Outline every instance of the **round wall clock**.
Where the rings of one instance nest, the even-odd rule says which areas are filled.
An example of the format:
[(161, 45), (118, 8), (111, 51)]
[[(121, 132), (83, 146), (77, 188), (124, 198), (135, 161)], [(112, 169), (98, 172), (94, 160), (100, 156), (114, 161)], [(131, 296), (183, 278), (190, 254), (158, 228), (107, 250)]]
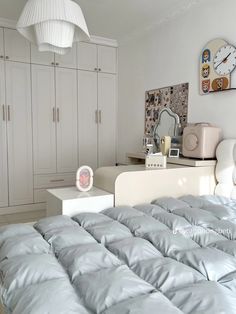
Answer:
[(236, 66), (236, 48), (232, 45), (228, 44), (225, 40), (221, 39), (216, 39), (211, 41), (206, 45), (202, 51), (200, 58), (200, 94), (204, 95), (215, 91), (220, 91), (230, 89), (231, 85), (231, 73), (235, 70)]
[(217, 52), (214, 58), (214, 68), (217, 74), (222, 75), (226, 75), (230, 73), (235, 69), (236, 65), (236, 49), (234, 46), (230, 45), (226, 45), (226, 46), (221, 47)]

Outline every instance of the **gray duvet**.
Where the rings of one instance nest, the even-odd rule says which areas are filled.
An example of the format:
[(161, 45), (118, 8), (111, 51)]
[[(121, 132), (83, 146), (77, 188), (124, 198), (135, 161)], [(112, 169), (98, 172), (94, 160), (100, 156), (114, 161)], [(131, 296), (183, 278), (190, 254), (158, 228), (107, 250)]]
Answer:
[(134, 207), (120, 207), (108, 209), (99, 214), (91, 213), (82, 213), (71, 219), (65, 215), (43, 219), (33, 226), (27, 225), (12, 225), (0, 228), (0, 273), (1, 301), (7, 313), (22, 314), (85, 314), (92, 313), (115, 314), (144, 314), (161, 313), (236, 314), (236, 203), (226, 198), (209, 196), (205, 197), (186, 196), (179, 199), (167, 198), (158, 199), (152, 203)]

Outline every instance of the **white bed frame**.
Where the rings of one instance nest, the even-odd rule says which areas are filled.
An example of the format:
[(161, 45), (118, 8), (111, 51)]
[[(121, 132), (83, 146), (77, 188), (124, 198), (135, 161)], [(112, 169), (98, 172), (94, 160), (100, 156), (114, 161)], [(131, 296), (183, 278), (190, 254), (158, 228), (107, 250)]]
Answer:
[(181, 166), (172, 164), (168, 164), (167, 169), (146, 170), (144, 165), (111, 167), (100, 168), (95, 172), (94, 181), (94, 185), (99, 188), (107, 191), (115, 195), (115, 206), (127, 205), (132, 206), (143, 203), (149, 203), (159, 197), (168, 196), (177, 197), (188, 194), (196, 195), (209, 194), (214, 194), (216, 185), (215, 174), (215, 166), (195, 167)]
[(216, 173), (217, 185), (215, 191), (217, 195), (225, 196), (229, 198), (236, 199), (236, 139), (228, 139), (221, 142), (218, 147), (216, 152), (217, 158)]
[(146, 170), (143, 165), (99, 168), (95, 173), (94, 182), (96, 186), (115, 195), (115, 206), (128, 205), (132, 206), (143, 203), (150, 202), (159, 197), (168, 196), (177, 197), (188, 194), (197, 195), (210, 194), (214, 194), (234, 199), (236, 199), (236, 139), (226, 139), (219, 144), (216, 152), (217, 158), (217, 162), (216, 166), (211, 166), (191, 167), (168, 164), (167, 169)]

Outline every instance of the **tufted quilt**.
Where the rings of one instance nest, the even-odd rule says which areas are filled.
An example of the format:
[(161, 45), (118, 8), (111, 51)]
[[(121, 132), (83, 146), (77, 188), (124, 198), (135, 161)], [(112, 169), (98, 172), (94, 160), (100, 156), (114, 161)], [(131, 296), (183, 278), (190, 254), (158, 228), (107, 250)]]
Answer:
[(133, 207), (123, 207), (111, 208), (99, 213), (81, 213), (72, 219), (66, 216), (59, 216), (42, 219), (33, 226), (27, 225), (12, 225), (0, 228), (0, 267), (1, 299), (7, 313), (22, 314), (86, 314), (91, 313), (114, 314), (150, 314), (154, 313), (229, 314), (236, 314), (236, 202), (223, 197), (211, 196), (196, 197), (188, 195), (178, 199), (170, 198), (161, 198), (151, 203)]

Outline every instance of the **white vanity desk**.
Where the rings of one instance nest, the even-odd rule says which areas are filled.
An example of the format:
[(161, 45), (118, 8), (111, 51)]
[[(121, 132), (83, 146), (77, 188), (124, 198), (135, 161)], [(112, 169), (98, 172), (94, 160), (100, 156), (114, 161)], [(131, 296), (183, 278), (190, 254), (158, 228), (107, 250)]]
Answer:
[(174, 164), (167, 164), (167, 169), (156, 169), (154, 170), (146, 169), (144, 165), (135, 165), (112, 167), (106, 167), (97, 169), (94, 176), (94, 185), (115, 195), (115, 206), (124, 205), (128, 205), (132, 206), (146, 202), (149, 203), (156, 198), (166, 196), (179, 197), (188, 194), (196, 195), (209, 194), (214, 194), (216, 184), (215, 177), (215, 165), (193, 167)]

